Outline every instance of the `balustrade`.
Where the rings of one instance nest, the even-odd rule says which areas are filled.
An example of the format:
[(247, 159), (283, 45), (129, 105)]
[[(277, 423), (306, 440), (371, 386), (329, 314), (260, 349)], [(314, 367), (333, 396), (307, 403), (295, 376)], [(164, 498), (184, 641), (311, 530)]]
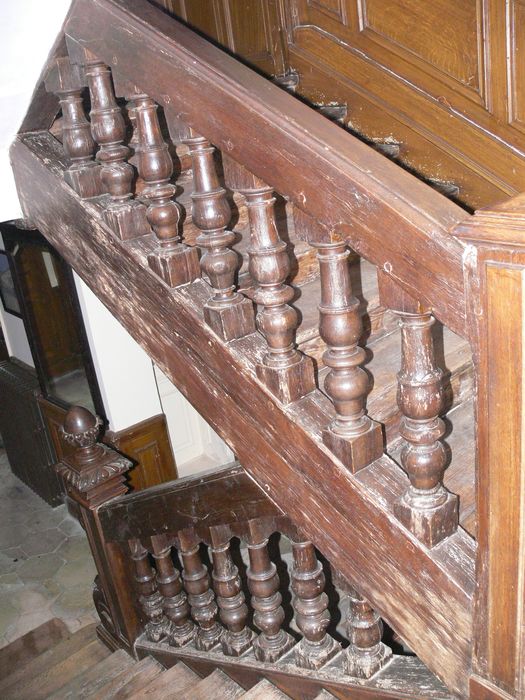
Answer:
[(82, 94), (86, 85), (86, 79), (80, 66), (72, 64), (67, 57), (57, 58), (45, 77), (45, 85), (48, 92), (52, 92), (58, 95), (62, 113), (62, 141), (65, 152), (71, 163), (64, 175), (66, 182), (83, 198), (89, 198), (102, 194), (104, 190), (101, 179), (101, 167), (94, 159), (96, 145), (91, 132), (91, 127), (84, 110)]
[(383, 455), (383, 438), (381, 426), (366, 415), (365, 404), (370, 382), (367, 374), (361, 366), (365, 359), (365, 352), (358, 344), (363, 332), (363, 327), (358, 301), (352, 293), (348, 261), (349, 251), (344, 243), (317, 245), (321, 284), (320, 323), (319, 329), (321, 337), (327, 345), (323, 360), (330, 370), (325, 380), (325, 391), (335, 405), (336, 417), (323, 432), (323, 441), (353, 473)]

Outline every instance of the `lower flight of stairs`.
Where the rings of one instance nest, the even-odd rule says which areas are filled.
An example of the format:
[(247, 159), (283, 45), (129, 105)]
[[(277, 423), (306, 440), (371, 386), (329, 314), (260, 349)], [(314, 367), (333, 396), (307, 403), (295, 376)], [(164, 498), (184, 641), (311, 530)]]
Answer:
[[(122, 650), (112, 652), (97, 639), (95, 623), (71, 634), (60, 620), (53, 619), (0, 650), (0, 697), (4, 700), (105, 700), (144, 699), (161, 700), (171, 698), (179, 700), (208, 700), (215, 699), (272, 700), (285, 699), (289, 697), (267, 680), (262, 680), (247, 691), (218, 668), (203, 679), (180, 661), (167, 670), (157, 661), (150, 657), (137, 661)], [(327, 700), (334, 697), (325, 690), (316, 696), (316, 700)]]

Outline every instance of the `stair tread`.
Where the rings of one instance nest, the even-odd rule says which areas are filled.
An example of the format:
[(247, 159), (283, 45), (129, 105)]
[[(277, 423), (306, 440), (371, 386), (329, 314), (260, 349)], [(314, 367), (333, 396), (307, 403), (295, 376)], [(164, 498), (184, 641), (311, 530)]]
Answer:
[(127, 696), (130, 700), (143, 700), (146, 698), (152, 698), (152, 700), (162, 700), (181, 695), (178, 700), (182, 700), (183, 694), (200, 682), (201, 678), (187, 666), (183, 662), (179, 662), (159, 675), (146, 687), (142, 689), (137, 689), (135, 694)]
[(265, 678), (240, 697), (244, 700), (288, 700), (289, 696), (284, 693), (269, 681)]
[(69, 683), (77, 676), (98, 663), (107, 657), (112, 653), (98, 639), (89, 642), (72, 654), (44, 670), (37, 675), (31, 675), (27, 666), (26, 675), (8, 689), (3, 695), (4, 700), (43, 700)]
[(93, 666), (92, 666), (73, 678), (68, 684), (63, 686), (50, 696), (50, 700), (79, 700), (90, 697), (102, 687), (106, 685), (122, 672), (123, 669), (130, 669), (134, 664), (134, 660), (123, 650), (118, 650)]
[(14, 672), (0, 681), (0, 696), (8, 688), (20, 682), (24, 679), (33, 678), (64, 660), (76, 652), (89, 642), (96, 639), (96, 624), (92, 624), (82, 628), (47, 650), (37, 656), (27, 664), (17, 668)]
[(240, 697), (244, 694), (245, 690), (223, 672), (220, 669), (215, 671), (179, 696), (179, 700), (208, 700), (211, 698), (221, 698), (221, 700), (233, 700)]
[(133, 671), (140, 668), (140, 672), (128, 674), (127, 682), (123, 684), (120, 688), (114, 690), (111, 696), (112, 700), (126, 700), (132, 697), (145, 697), (145, 689), (149, 688), (150, 684), (163, 675), (164, 671), (164, 667), (158, 662), (152, 658), (146, 658), (135, 664)]
[[(121, 697), (129, 697), (146, 684), (150, 682), (163, 671), (163, 667), (151, 657), (147, 657), (132, 665), (130, 668), (123, 668), (120, 673), (96, 691), (92, 692), (89, 696), (89, 700), (104, 700), (119, 697), (119, 693), (124, 693)], [(134, 687), (130, 686), (137, 676), (143, 682), (141, 686)], [(155, 673), (151, 669), (155, 669)]]
[(63, 640), (72, 636), (63, 621), (57, 618), (53, 618), (19, 638), (0, 650), (0, 679), (6, 678), (11, 672), (13, 668), (20, 669), (41, 654), (50, 649)]

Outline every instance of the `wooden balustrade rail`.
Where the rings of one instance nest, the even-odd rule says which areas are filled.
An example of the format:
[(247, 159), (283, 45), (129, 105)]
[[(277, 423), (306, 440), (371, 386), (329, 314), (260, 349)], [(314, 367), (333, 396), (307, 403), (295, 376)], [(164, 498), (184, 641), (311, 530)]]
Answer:
[(164, 109), (167, 117), (179, 118), (274, 189), (290, 198), (297, 207), (321, 224), (314, 234), (318, 241), (345, 240), (358, 253), (389, 273), (413, 296), (428, 303), (437, 318), (461, 335), (467, 335), (462, 258), (464, 245), (448, 233), (452, 227), (468, 217), (463, 210), (326, 119), (195, 34), (189, 29), (142, 0), (77, 0), (66, 25), (67, 35), (131, 82), (138, 85)]

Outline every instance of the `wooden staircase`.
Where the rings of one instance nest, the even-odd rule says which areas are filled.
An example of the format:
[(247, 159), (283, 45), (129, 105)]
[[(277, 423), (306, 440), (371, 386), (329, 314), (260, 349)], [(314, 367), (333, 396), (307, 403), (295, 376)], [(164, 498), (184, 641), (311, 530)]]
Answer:
[[(59, 467), (71, 507), (86, 528), (98, 570), (95, 600), (102, 622), (98, 633), (108, 646), (155, 657), (166, 667), (181, 661), (204, 675), (221, 670), (245, 688), (265, 677), (293, 697), (314, 697), (324, 688), (338, 697), (518, 697), (525, 688), (522, 622), (523, 490), (520, 362), (509, 363), (510, 348), (521, 359), (524, 205), (522, 196), (473, 216), (337, 126), (143, 0), (76, 0), (37, 90), (29, 116), (11, 151), (23, 210), (233, 450), (240, 463), (228, 470), (127, 495), (124, 476), (130, 463), (97, 442), (97, 419), (73, 410), (64, 426), (65, 436), (78, 449)], [(278, 579), (266, 554), (267, 538), (279, 531), (293, 542), (295, 568), (312, 588), (296, 594), (297, 637), (284, 629)], [(327, 654), (324, 584), (314, 583), (320, 559), (349, 590), (354, 606), (342, 655)], [(254, 615), (250, 620), (227, 552), (239, 537), (251, 556), (246, 574)], [(391, 656), (381, 638), (379, 615), (417, 657)], [(89, 92), (90, 122), (82, 104)], [(310, 567), (301, 571), (303, 549)]]

